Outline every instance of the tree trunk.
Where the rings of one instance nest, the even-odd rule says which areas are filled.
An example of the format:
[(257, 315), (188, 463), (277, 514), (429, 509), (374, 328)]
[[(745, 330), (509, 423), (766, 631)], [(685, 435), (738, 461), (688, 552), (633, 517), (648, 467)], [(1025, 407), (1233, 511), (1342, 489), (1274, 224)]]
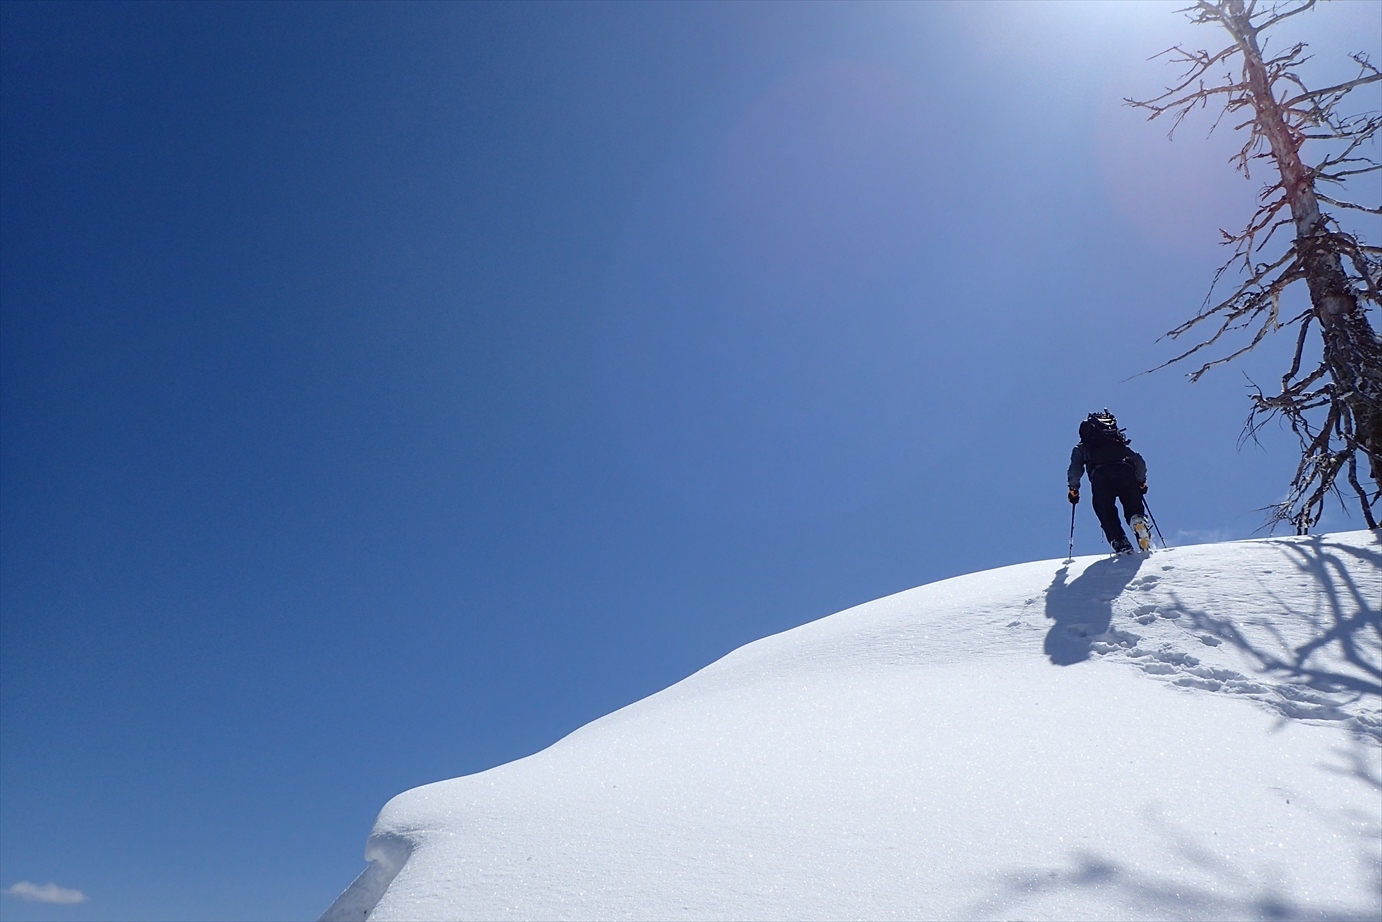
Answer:
[[(1340, 420), (1344, 435), (1367, 454), (1372, 481), (1382, 486), (1382, 342), (1370, 325), (1345, 272), (1337, 249), (1329, 244), (1329, 230), (1320, 211), (1313, 176), (1301, 160), (1299, 146), (1274, 95), (1254, 30), (1241, 0), (1229, 0), (1227, 26), (1242, 53), (1257, 125), (1268, 142), (1280, 174), (1295, 228), (1295, 252), (1304, 270), (1314, 316), (1322, 331), (1325, 364), (1329, 368), (1337, 402), (1342, 403), (1352, 420)], [(1332, 459), (1322, 457), (1315, 463), (1328, 466)]]

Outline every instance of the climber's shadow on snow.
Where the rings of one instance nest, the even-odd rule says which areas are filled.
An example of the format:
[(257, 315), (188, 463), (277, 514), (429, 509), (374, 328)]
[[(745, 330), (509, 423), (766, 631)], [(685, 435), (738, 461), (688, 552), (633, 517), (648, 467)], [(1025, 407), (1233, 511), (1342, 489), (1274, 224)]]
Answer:
[(1140, 556), (1122, 556), (1095, 561), (1075, 580), (1067, 582), (1069, 565), (1060, 567), (1046, 593), (1046, 616), (1054, 622), (1045, 639), (1044, 651), (1054, 665), (1067, 666), (1090, 659), (1093, 639), (1111, 629), (1112, 603), (1135, 577), (1144, 559)]

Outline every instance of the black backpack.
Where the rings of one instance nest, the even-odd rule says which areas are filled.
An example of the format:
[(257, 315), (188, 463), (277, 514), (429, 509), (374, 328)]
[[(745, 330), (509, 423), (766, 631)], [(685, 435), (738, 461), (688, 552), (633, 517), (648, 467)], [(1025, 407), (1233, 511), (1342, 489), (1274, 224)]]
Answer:
[(1080, 442), (1084, 447), (1087, 467), (1091, 469), (1110, 464), (1122, 463), (1127, 460), (1129, 441), (1124, 431), (1119, 427), (1113, 415), (1106, 410), (1101, 413), (1092, 413), (1079, 425)]

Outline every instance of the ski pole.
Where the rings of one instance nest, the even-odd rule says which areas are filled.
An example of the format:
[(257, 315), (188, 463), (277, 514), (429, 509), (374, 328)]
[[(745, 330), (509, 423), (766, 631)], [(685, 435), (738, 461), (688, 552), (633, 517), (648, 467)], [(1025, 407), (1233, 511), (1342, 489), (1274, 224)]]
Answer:
[(1070, 536), (1068, 554), (1066, 564), (1073, 562), (1073, 542), (1075, 523), (1075, 515), (1076, 509), (1075, 504), (1071, 503), (1071, 517)]
[(1166, 543), (1148, 503), (1143, 496), (1144, 507), (1156, 531), (1159, 540), (1163, 549), (1170, 547)]

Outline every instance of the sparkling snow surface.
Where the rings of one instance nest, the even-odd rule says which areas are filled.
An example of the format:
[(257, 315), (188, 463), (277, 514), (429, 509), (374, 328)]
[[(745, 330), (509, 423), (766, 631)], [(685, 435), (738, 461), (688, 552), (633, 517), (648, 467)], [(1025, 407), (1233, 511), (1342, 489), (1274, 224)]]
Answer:
[(888, 919), (892, 918), (1183, 919), (1382, 919), (1382, 545), (1376, 532), (1364, 532), (1178, 548), (1143, 557), (1029, 563), (942, 581), (859, 606), (741, 648), (671, 688), (589, 724), (539, 754), (483, 772), (406, 791), (384, 806), (366, 848), (370, 866), (327, 912), (324, 919)]

